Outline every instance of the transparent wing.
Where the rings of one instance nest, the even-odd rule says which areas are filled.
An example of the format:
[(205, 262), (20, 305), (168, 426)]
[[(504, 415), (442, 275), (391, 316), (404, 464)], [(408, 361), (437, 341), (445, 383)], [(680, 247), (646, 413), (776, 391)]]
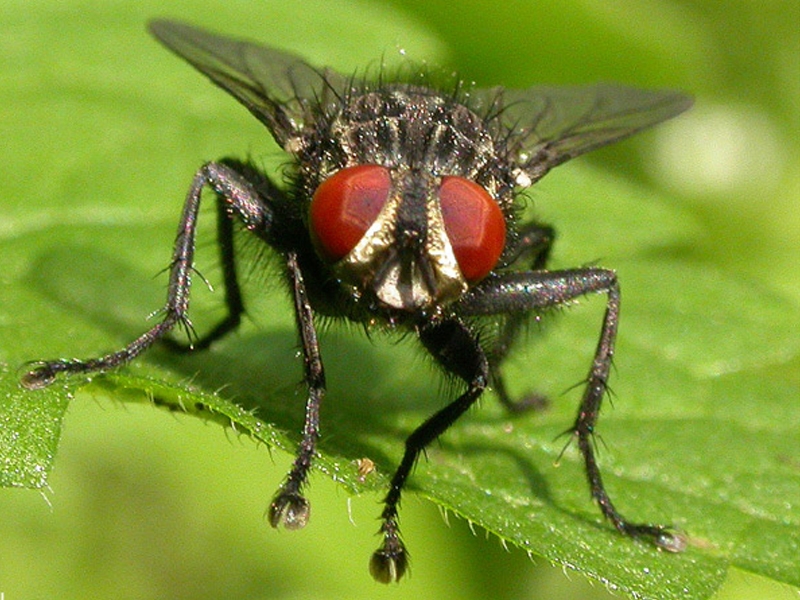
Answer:
[[(597, 85), (588, 87), (532, 87), (524, 90), (476, 89), (469, 93), (471, 107), (487, 116), (498, 128), (497, 135), (507, 137), (511, 157), (534, 183), (553, 167), (583, 153), (618, 140), (672, 117), (687, 109), (693, 101), (684, 94), (667, 90), (646, 90), (614, 85)], [(177, 22), (159, 20), (150, 23), (150, 30), (157, 39), (235, 97), (268, 127), (278, 142), (285, 147), (314, 118), (313, 109), (340, 102), (347, 93), (351, 80), (329, 69), (316, 69), (297, 56), (248, 42), (217, 35)]]
[(156, 20), (149, 24), (150, 31), (158, 40), (236, 98), (268, 128), (282, 147), (301, 130), (306, 122), (312, 118), (311, 106), (322, 106), (341, 97), (348, 84), (346, 78), (332, 71), (316, 69), (295, 55), (244, 41), (216, 35), (179, 22)]
[(469, 94), (474, 108), (496, 119), (501, 132), (507, 132), (511, 155), (533, 183), (555, 166), (584, 153), (626, 137), (677, 115), (692, 106), (692, 99), (684, 94), (669, 90), (645, 90), (617, 85), (602, 84), (585, 87), (560, 87), (538, 86), (522, 90), (505, 90), (501, 88), (474, 90)]

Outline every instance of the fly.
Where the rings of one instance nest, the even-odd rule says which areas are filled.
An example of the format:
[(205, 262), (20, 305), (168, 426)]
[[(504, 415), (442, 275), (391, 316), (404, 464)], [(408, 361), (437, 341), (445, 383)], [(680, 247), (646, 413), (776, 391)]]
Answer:
[[(293, 305), (301, 347), (307, 391), (305, 421), (294, 464), (268, 508), (271, 526), (295, 529), (306, 526), (311, 509), (304, 492), (320, 432), (319, 409), (327, 388), (315, 319), (325, 316), (412, 333), (445, 371), (465, 382), (463, 392), (419, 426), (406, 440), (404, 455), (392, 477), (381, 516), (382, 543), (371, 559), (370, 570), (376, 581), (398, 581), (406, 570), (409, 558), (399, 532), (398, 507), (402, 490), (420, 453), (465, 413), (490, 385), (510, 411), (536, 404), (538, 397), (511, 399), (504, 384), (501, 365), (528, 316), (593, 293), (606, 294), (607, 303), (597, 346), (572, 432), (583, 458), (591, 493), (604, 516), (624, 535), (646, 540), (667, 551), (682, 551), (685, 538), (667, 526), (630, 522), (616, 509), (605, 489), (595, 457), (592, 436), (607, 387), (617, 332), (621, 290), (614, 271), (598, 267), (546, 270), (554, 229), (539, 222), (519, 222), (518, 195), (565, 161), (678, 115), (692, 105), (689, 97), (673, 91), (648, 91), (614, 85), (579, 87), (533, 87), (523, 90), (475, 89), (455, 83), (448, 89), (437, 87), (425, 76), (411, 80), (344, 76), (332, 70), (315, 68), (293, 54), (214, 34), (177, 22), (153, 21), (149, 28), (157, 39), (242, 103), (268, 130), (290, 157), (289, 186), (280, 186), (251, 162), (229, 158), (207, 163), (195, 173), (184, 204), (169, 271), (169, 290), (161, 321), (119, 351), (88, 360), (39, 361), (22, 379), (27, 388), (47, 387), (60, 374), (88, 374), (127, 365), (178, 325), (191, 330), (188, 313), (201, 191), (208, 186), (215, 193), (221, 219), (218, 240), (226, 290), (227, 317), (192, 346), (203, 349), (238, 326), (245, 307), (238, 281), (232, 239), (236, 220), (280, 256)], [(478, 336), (489, 324), (497, 335)]]

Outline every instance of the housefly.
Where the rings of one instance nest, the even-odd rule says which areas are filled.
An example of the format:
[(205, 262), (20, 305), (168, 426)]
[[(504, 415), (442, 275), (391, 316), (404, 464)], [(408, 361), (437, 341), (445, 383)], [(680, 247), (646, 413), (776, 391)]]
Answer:
[(420, 453), (451, 426), (491, 386), (510, 411), (524, 408), (527, 401), (510, 398), (502, 376), (502, 363), (528, 317), (595, 292), (607, 297), (599, 338), (577, 415), (570, 431), (582, 455), (591, 493), (605, 517), (624, 535), (650, 541), (662, 550), (681, 551), (685, 543), (681, 534), (663, 526), (629, 521), (617, 510), (606, 492), (595, 457), (592, 437), (606, 390), (618, 326), (620, 287), (614, 271), (594, 266), (551, 271), (545, 267), (554, 237), (553, 229), (539, 222), (520, 222), (519, 195), (556, 165), (682, 113), (692, 102), (687, 96), (668, 90), (647, 91), (617, 85), (477, 89), (456, 82), (438, 87), (429, 75), (357, 77), (314, 67), (293, 54), (218, 35), (176, 22), (155, 20), (149, 28), (157, 39), (242, 103), (268, 130), (289, 156), (288, 185), (277, 184), (252, 162), (229, 158), (204, 164), (195, 174), (185, 200), (170, 265), (168, 296), (159, 322), (121, 350), (88, 360), (38, 361), (22, 379), (29, 389), (48, 386), (58, 374), (100, 372), (129, 363), (178, 325), (191, 331), (188, 312), (201, 191), (208, 186), (215, 194), (220, 216), (218, 239), (226, 289), (227, 316), (193, 346), (206, 347), (236, 327), (246, 309), (238, 282), (233, 238), (236, 221), (279, 256), (292, 301), (301, 346), (307, 394), (305, 420), (294, 464), (271, 502), (268, 519), (274, 527), (301, 528), (307, 524), (311, 508), (304, 492), (320, 434), (319, 409), (327, 386), (315, 322), (322, 316), (413, 334), (444, 371), (464, 382), (462, 393), (416, 428), (406, 441), (404, 454), (391, 480), (381, 516), (382, 543), (369, 562), (372, 575), (383, 583), (401, 579), (409, 559), (399, 532), (398, 506), (404, 485)]

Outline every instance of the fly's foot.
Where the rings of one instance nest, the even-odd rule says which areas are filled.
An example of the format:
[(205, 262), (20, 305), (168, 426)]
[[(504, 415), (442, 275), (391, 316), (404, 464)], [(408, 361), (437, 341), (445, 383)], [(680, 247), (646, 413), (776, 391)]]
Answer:
[(310, 515), (310, 503), (305, 497), (296, 492), (291, 492), (281, 489), (275, 496), (269, 508), (268, 517), (270, 523), (272, 527), (277, 528), (282, 524), (286, 529), (291, 530), (301, 529), (306, 526)]
[(634, 538), (645, 539), (661, 550), (674, 553), (679, 553), (685, 551), (688, 541), (686, 535), (681, 531), (667, 527), (645, 524), (638, 525), (626, 525), (621, 529), (622, 533)]
[(659, 528), (660, 532), (653, 539), (653, 543), (660, 549), (668, 552), (677, 553), (685, 551), (688, 544), (688, 540), (686, 534), (681, 531), (675, 531), (665, 528)]
[(30, 363), (33, 367), (20, 377), (20, 384), (25, 388), (29, 390), (35, 390), (45, 388), (53, 383), (58, 373), (67, 370), (66, 366), (70, 363), (66, 361), (51, 361), (49, 362), (43, 361), (39, 362)]
[(380, 529), (385, 538), (380, 548), (374, 552), (371, 558), (369, 567), (371, 575), (378, 582), (387, 584), (399, 581), (406, 572), (408, 565), (408, 554), (403, 543), (400, 539), (397, 524), (393, 521), (386, 521)]

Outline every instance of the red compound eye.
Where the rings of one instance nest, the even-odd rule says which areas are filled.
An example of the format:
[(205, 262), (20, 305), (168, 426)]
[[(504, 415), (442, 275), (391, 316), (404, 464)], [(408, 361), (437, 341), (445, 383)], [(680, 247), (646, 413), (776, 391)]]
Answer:
[(497, 203), (484, 188), (474, 182), (464, 178), (455, 176), (447, 176), (442, 178), (438, 194), (445, 228), (461, 272), (468, 282), (475, 282), (486, 276), (496, 265), (504, 248), (506, 233), (506, 225), (504, 216)]
[(352, 251), (375, 220), (388, 198), (391, 185), (390, 173), (386, 168), (376, 165), (361, 165), (343, 169), (335, 173), (322, 182), (314, 194), (310, 210), (310, 225), (318, 247), (324, 256), (333, 262), (337, 261)]

